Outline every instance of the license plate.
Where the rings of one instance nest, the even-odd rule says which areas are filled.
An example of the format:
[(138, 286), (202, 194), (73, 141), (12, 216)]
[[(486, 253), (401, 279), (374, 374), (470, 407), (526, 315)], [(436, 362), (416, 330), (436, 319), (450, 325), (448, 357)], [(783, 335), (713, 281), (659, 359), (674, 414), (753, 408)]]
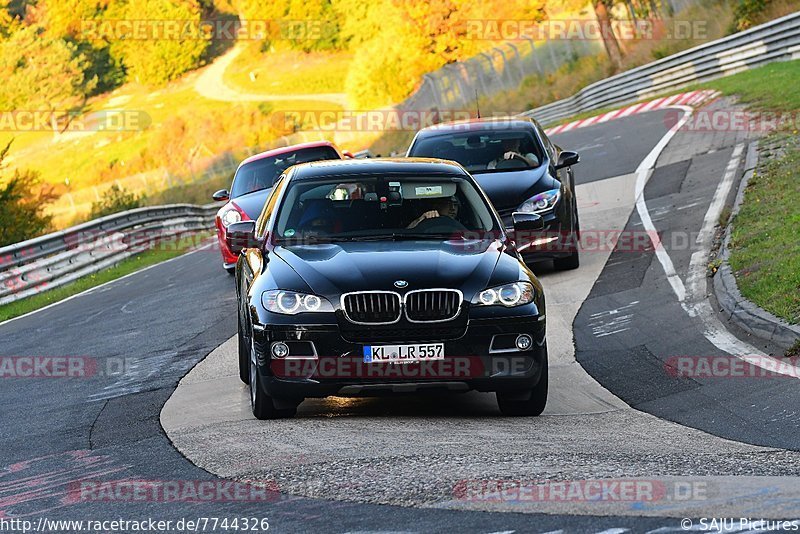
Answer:
[(381, 362), (402, 363), (438, 360), (444, 360), (444, 343), (434, 343), (432, 344), (390, 345), (370, 345), (364, 346), (363, 352), (364, 362), (369, 363)]

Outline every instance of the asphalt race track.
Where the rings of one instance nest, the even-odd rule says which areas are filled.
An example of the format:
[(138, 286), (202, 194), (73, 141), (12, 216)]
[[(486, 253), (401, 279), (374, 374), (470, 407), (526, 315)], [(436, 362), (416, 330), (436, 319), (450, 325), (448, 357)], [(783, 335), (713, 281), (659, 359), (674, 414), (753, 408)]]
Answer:
[[(682, 517), (731, 517), (800, 518), (799, 395), (795, 378), (687, 378), (672, 374), (675, 357), (724, 356), (712, 326), (720, 319), (702, 314), (705, 293), (697, 282), (698, 262), (706, 251), (695, 241), (717, 197), (733, 195), (720, 187), (729, 169), (741, 177), (749, 141), (734, 133), (678, 132), (665, 147), (657, 146), (669, 132), (668, 110), (643, 113), (560, 134), (556, 142), (583, 155), (576, 170), (582, 231), (595, 238), (624, 230), (642, 233), (652, 223), (665, 243), (685, 242), (686, 246), (664, 246), (674, 274), (665, 275), (664, 256), (651, 245), (589, 248), (578, 271), (555, 273), (546, 264), (537, 268), (548, 298), (548, 337), (552, 370), (550, 401), (544, 416), (530, 419), (501, 418), (492, 395), (307, 400), (293, 420), (261, 422), (250, 417), (244, 388), (235, 375), (235, 296), (231, 278), (220, 268), (218, 252), (212, 248), (191, 253), (0, 326), (0, 356), (83, 357), (94, 371), (81, 378), (5, 378), (0, 389), (0, 518), (93, 519), (269, 518), (270, 529), (279, 532), (622, 532), (680, 532)], [(175, 502), (75, 499), (75, 487), (83, 481), (147, 480), (156, 481), (214, 480), (217, 476), (248, 482), (267, 481), (279, 492), (262, 501)], [(485, 481), (580, 481), (590, 479), (631, 479), (661, 489), (649, 500), (498, 499), (470, 491)], [(652, 173), (641, 165), (656, 148), (658, 160)], [(742, 337), (737, 346), (745, 350), (752, 341)], [(752, 349), (768, 354), (775, 349), (758, 345)]]

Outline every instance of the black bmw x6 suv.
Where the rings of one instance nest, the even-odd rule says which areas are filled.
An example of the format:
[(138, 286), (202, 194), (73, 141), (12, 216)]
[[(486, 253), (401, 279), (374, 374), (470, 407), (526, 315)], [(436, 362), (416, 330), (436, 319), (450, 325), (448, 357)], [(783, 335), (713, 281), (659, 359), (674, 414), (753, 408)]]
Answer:
[(516, 212), (536, 213), (543, 219), (545, 231), (516, 235), (517, 247), (526, 263), (552, 259), (555, 269), (566, 270), (579, 268), (579, 254), (580, 227), (572, 166), (579, 162), (579, 155), (575, 152), (562, 150), (551, 141), (535, 119), (522, 117), (495, 117), (437, 124), (420, 130), (416, 135), (406, 154), (411, 157), (433, 157), (456, 161), (472, 174), (487, 194), (508, 228), (512, 229), (512, 214)]
[[(547, 401), (548, 379), (544, 295), (539, 281), (522, 260), (493, 207), (473, 178), (457, 163), (428, 159), (403, 158), (315, 162), (292, 167), (278, 180), (258, 220), (230, 224), (228, 233), (247, 243), (236, 265), (238, 308), (238, 343), (240, 378), (249, 385), (253, 415), (260, 419), (292, 416), (304, 398), (444, 391), (496, 392), (499, 407), (505, 415), (539, 415)], [(542, 220), (536, 213), (513, 214), (516, 230), (527, 231), (542, 229)]]

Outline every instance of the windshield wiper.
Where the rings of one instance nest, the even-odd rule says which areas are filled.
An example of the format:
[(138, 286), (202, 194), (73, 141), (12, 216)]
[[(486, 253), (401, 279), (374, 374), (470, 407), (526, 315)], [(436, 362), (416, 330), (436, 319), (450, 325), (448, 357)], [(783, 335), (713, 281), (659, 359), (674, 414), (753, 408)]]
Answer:
[(363, 241), (377, 241), (384, 240), (390, 237), (386, 235), (366, 235), (362, 236), (343, 236), (331, 237), (331, 241), (336, 242)]
[(390, 241), (413, 240), (427, 239), (434, 240), (450, 240), (458, 238), (463, 239), (463, 237), (456, 234), (448, 233), (430, 233), (412, 232), (406, 233), (394, 232), (390, 234), (363, 235), (351, 236), (331, 236), (329, 239), (330, 242), (355, 242), (378, 241)]
[(392, 240), (402, 240), (406, 239), (411, 240), (427, 239), (434, 240), (450, 240), (459, 239), (463, 240), (465, 238), (455, 233), (429, 233), (419, 232), (415, 233), (411, 232), (412, 233), (396, 233), (392, 234)]

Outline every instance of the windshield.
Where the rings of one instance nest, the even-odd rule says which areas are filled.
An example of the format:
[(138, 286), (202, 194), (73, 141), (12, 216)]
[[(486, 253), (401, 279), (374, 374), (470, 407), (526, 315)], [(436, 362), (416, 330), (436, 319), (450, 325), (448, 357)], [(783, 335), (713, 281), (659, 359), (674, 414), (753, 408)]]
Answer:
[(334, 148), (327, 146), (305, 148), (253, 161), (243, 165), (237, 170), (233, 183), (231, 193), (231, 198), (235, 198), (252, 192), (272, 187), (280, 175), (288, 168), (293, 165), (314, 161), (333, 159), (340, 159), (338, 154)]
[(456, 239), (475, 238), (486, 233), (497, 232), (497, 225), (488, 205), (478, 191), (469, 181), (455, 178), (360, 177), (349, 180), (338, 176), (335, 180), (321, 180), (292, 182), (286, 192), (280, 208), (274, 230), (275, 239), (305, 242), (330, 242), (352, 240), (427, 239)]
[(543, 160), (541, 148), (531, 132), (515, 130), (501, 131), (493, 131), (449, 133), (417, 140), (408, 156), (417, 157), (429, 157), (456, 161), (472, 173), (482, 173), (500, 171), (524, 170), (538, 167)]

